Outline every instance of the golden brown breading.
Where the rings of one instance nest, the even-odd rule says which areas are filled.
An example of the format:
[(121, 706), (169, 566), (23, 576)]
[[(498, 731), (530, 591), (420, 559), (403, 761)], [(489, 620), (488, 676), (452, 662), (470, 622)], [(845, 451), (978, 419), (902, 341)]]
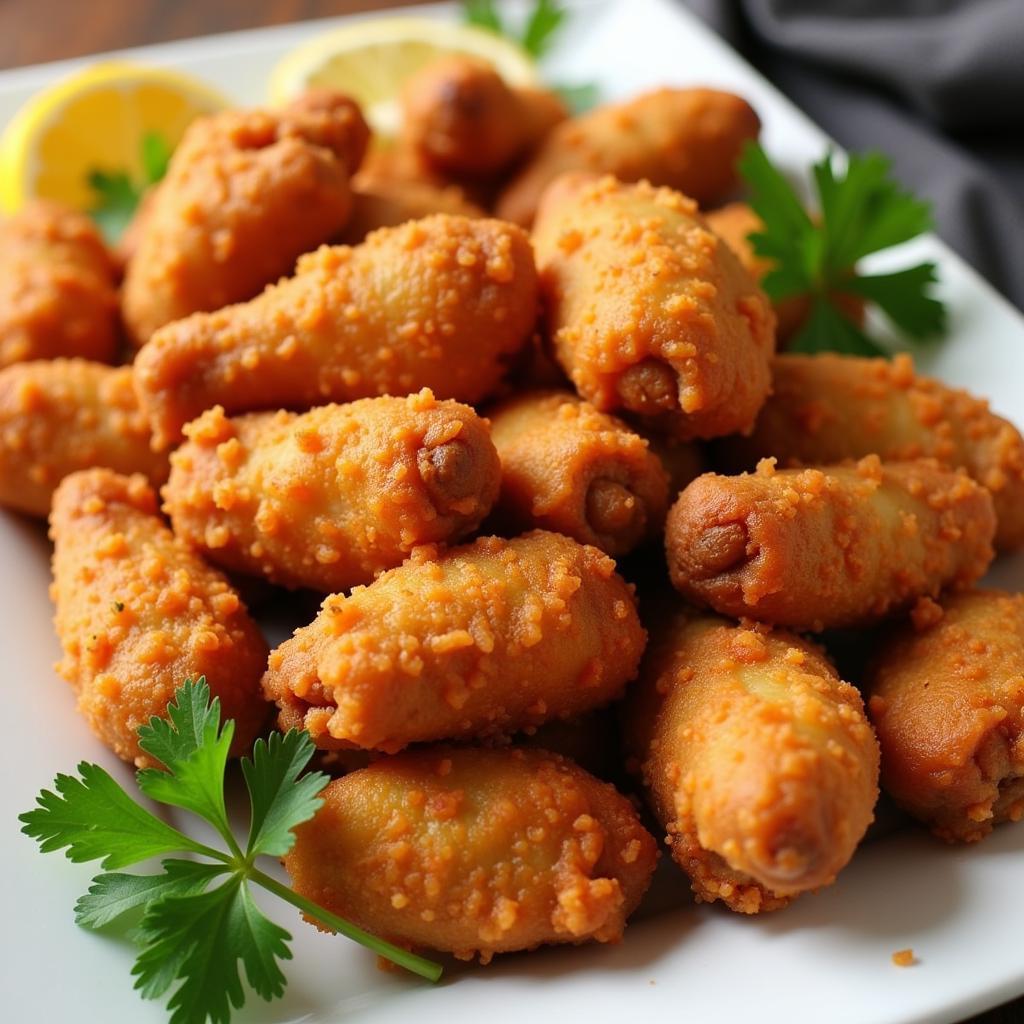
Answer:
[(402, 89), (403, 138), (430, 165), (445, 174), (456, 176), (485, 177), (498, 175), (525, 154), (535, 149), (556, 124), (569, 116), (564, 104), (554, 94), (536, 90), (519, 90), (509, 87), (489, 63), (461, 54), (453, 54), (434, 61), (409, 78)]
[(258, 688), (267, 653), (267, 644), (239, 599), (222, 575), (204, 564), (182, 541), (176, 539), (158, 514), (156, 496), (142, 476), (124, 477), (104, 468), (73, 473), (56, 489), (50, 534), (55, 546), (51, 595), (56, 605), (55, 625), (65, 653), (57, 671), (76, 688), (79, 708), (98, 737), (122, 758), (143, 767), (154, 762), (139, 749), (136, 730), (154, 715), (163, 715), (175, 692), (186, 680), (205, 676), (213, 696), (220, 698), (223, 718), (236, 720), (232, 754), (246, 753), (269, 712)]
[(531, 949), (546, 943), (619, 942), (627, 919), (647, 889), (657, 858), (657, 845), (626, 798), (566, 760), (545, 751), (513, 749), (434, 748), (386, 758), (329, 784), (322, 793), (324, 804), (313, 819), (297, 827), (295, 845), (283, 860), (296, 892), (364, 928), (402, 945), (427, 947), (487, 963), (495, 953)]
[(655, 625), (640, 680), (627, 697), (627, 743), (641, 770), (654, 812), (666, 830), (673, 857), (689, 875), (698, 900), (725, 902), (732, 910), (747, 913), (779, 909), (801, 893), (830, 884), (851, 857), (871, 821), (878, 794), (879, 746), (867, 721), (859, 692), (841, 679), (817, 647), (790, 633), (748, 629), (719, 618), (685, 610), (666, 615)]
[(768, 300), (726, 245), (707, 229), (693, 202), (678, 193), (645, 184), (625, 185), (608, 178), (596, 182), (579, 175), (561, 178), (546, 194), (533, 234), (549, 332), (556, 356), (582, 396), (604, 411), (622, 409), (641, 415), (652, 425), (679, 438), (713, 437), (749, 429), (771, 386), (769, 365), (774, 346), (774, 317)]
[(198, 311), (214, 310), (255, 296), (264, 286), (290, 271), (297, 257), (331, 238), (344, 226), (352, 205), (349, 179), (362, 158), (370, 133), (356, 104), (338, 93), (316, 92), (279, 111), (230, 110), (196, 120), (187, 131), (138, 229), (135, 249), (126, 272), (122, 301), (124, 321), (136, 346), (144, 344), (159, 327)]
[(542, 193), (558, 175), (571, 171), (610, 174), (625, 182), (645, 180), (681, 191), (701, 205), (711, 205), (726, 197), (737, 185), (736, 163), (746, 140), (757, 138), (761, 122), (746, 100), (729, 93), (706, 89), (659, 89), (623, 103), (609, 104), (556, 126), (533, 157), (501, 195), (496, 210), (498, 216), (527, 226), (533, 221)]
[(35, 516), (48, 516), (54, 489), (64, 477), (75, 471), (100, 466), (126, 474), (141, 472), (157, 487), (166, 480), (169, 469), (168, 457), (152, 451), (150, 425), (141, 411), (134, 392), (131, 367), (116, 368), (80, 359), (57, 359), (17, 363), (0, 371), (0, 503)]
[(343, 244), (356, 245), (362, 242), (370, 232), (383, 227), (392, 227), (439, 213), (476, 218), (485, 217), (483, 209), (467, 199), (463, 190), (456, 185), (440, 186), (425, 182), (395, 182), (357, 174), (353, 182), (353, 204), (351, 214), (338, 240)]
[(491, 537), (444, 552), (422, 547), (405, 564), (382, 575), (370, 586), (327, 598), (317, 619), (272, 652), (263, 684), (267, 697), (279, 704), (281, 728), (304, 727), (319, 747), (357, 746), (393, 752), (415, 742), (510, 733), (555, 718), (567, 718), (615, 699), (634, 675), (645, 643), (631, 588), (616, 574), (614, 561), (597, 550), (556, 534), (537, 531), (512, 541)]
[(119, 337), (115, 265), (92, 221), (88, 217), (48, 201), (36, 200), (0, 224), (0, 368), (25, 360), (78, 357), (108, 362), (115, 357)]
[(401, 564), (417, 544), (454, 542), (474, 530), (490, 510), (500, 487), (501, 467), (486, 424), (471, 408), (454, 402), (438, 402), (427, 390), (407, 398), (382, 397), (318, 408), (301, 415), (284, 412), (246, 415), (232, 420), (218, 406), (185, 428), (188, 441), (172, 455), (172, 474), (163, 494), (176, 533), (221, 566), (294, 587), (308, 587), (329, 593), (371, 582), (378, 573)]
[[(741, 263), (759, 284), (773, 265), (770, 261), (756, 255), (748, 238), (751, 233), (763, 230), (764, 224), (750, 206), (741, 202), (734, 202), (706, 213), (706, 220), (709, 227), (729, 245)], [(802, 295), (773, 303), (777, 321), (777, 337), (780, 342), (788, 338), (801, 327), (810, 311), (810, 301)]]
[(494, 515), (502, 527), (514, 533), (534, 527), (552, 530), (600, 548), (612, 556), (624, 555), (661, 530), (668, 505), (668, 478), (658, 458), (649, 451), (646, 441), (620, 421), (565, 392), (533, 392), (508, 400), (490, 411), (493, 438), (501, 463), (501, 489)]
[(871, 455), (855, 465), (776, 471), (772, 459), (761, 463), (755, 473), (732, 477), (704, 474), (685, 489), (667, 515), (666, 546), (672, 582), (684, 595), (721, 613), (806, 630), (865, 625), (908, 608), (919, 596), (936, 596), (945, 586), (966, 587), (981, 577), (992, 560), (995, 519), (990, 494), (961, 471), (952, 471), (931, 460), (884, 464)]
[(251, 302), (188, 318), (160, 330), (136, 358), (136, 385), (160, 445), (176, 442), (184, 424), (218, 403), (231, 413), (286, 407), (301, 409), (324, 403), (387, 394), (404, 395), (429, 386), (438, 397), (476, 403), (498, 384), (506, 361), (525, 345), (532, 332), (537, 314), (537, 282), (530, 242), (521, 229), (497, 221), (439, 214), (394, 228), (380, 229), (357, 247), (324, 247), (299, 259), (295, 277), (271, 287)]
[(726, 464), (737, 469), (752, 467), (760, 457), (776, 456), (783, 465), (831, 463), (875, 453), (884, 459), (901, 460), (930, 456), (951, 467), (961, 467), (992, 492), (998, 524), (995, 545), (1006, 551), (1024, 546), (1024, 439), (1012, 424), (991, 412), (986, 401), (928, 378), (916, 376), (910, 355), (900, 354), (892, 360), (861, 358), (824, 353), (815, 355), (779, 355), (773, 363), (773, 394), (762, 409), (751, 437), (725, 440), (719, 451)]
[(869, 711), (882, 747), (882, 787), (905, 809), (947, 841), (976, 841), (988, 835), (997, 823), (1024, 818), (1024, 595), (980, 590), (945, 598), (939, 607), (930, 602), (914, 610), (913, 621), (895, 632), (878, 654), (870, 674)]

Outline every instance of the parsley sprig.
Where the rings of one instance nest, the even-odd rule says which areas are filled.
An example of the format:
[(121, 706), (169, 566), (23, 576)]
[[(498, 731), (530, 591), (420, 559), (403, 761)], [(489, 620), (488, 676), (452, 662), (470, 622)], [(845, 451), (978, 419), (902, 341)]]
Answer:
[(806, 295), (811, 301), (810, 315), (788, 347), (807, 352), (830, 350), (853, 354), (880, 354), (884, 351), (842, 312), (841, 296), (857, 295), (875, 304), (897, 328), (915, 340), (922, 341), (941, 335), (947, 319), (944, 305), (930, 294), (930, 286), (937, 281), (935, 263), (926, 262), (892, 273), (868, 275), (859, 273), (856, 265), (863, 257), (913, 239), (933, 226), (930, 205), (905, 191), (890, 175), (891, 162), (880, 154), (850, 155), (845, 173), (837, 172), (830, 152), (813, 168), (820, 218), (812, 220), (789, 183), (756, 143), (748, 143), (739, 167), (751, 191), (751, 205), (763, 222), (764, 229), (749, 236), (756, 253), (775, 264), (762, 283), (772, 300)]
[[(560, 30), (569, 18), (569, 12), (556, 0), (535, 0), (533, 8), (518, 32), (503, 19), (496, 0), (462, 0), (463, 22), (481, 28), (516, 42), (529, 54), (538, 60), (549, 53)], [(551, 87), (563, 100), (574, 115), (592, 108), (598, 101), (600, 94), (598, 87), (592, 83), (575, 85), (557, 84)]]
[(87, 180), (96, 197), (96, 203), (89, 212), (100, 228), (108, 243), (115, 244), (120, 238), (133, 216), (146, 189), (160, 181), (165, 175), (172, 151), (167, 141), (161, 134), (153, 132), (144, 135), (140, 144), (140, 154), (144, 180), (137, 182), (124, 170), (105, 170), (97, 167), (89, 171)]
[[(258, 856), (282, 857), (294, 844), (293, 828), (316, 814), (327, 776), (316, 771), (302, 774), (315, 750), (308, 734), (294, 730), (259, 740), (241, 765), (251, 804), (249, 832), (243, 851), (228, 822), (224, 796), (224, 778), (235, 722), (221, 724), (219, 700), (211, 702), (206, 680), (188, 681), (176, 693), (166, 719), (155, 717), (138, 730), (140, 747), (165, 767), (142, 769), (135, 775), (141, 792), (150, 799), (197, 814), (217, 830), (227, 849), (215, 849), (172, 827), (135, 802), (101, 766), (82, 762), (77, 776), (57, 775), (54, 791), (42, 790), (34, 809), (20, 816), (24, 832), (39, 842), (42, 853), (63, 849), (72, 862), (99, 861), (103, 870), (75, 905), (76, 922), (93, 930), (142, 911), (134, 936), (140, 949), (132, 973), (143, 998), (158, 999), (177, 985), (170, 998), (171, 1024), (225, 1024), (246, 999), (239, 969), (240, 960), (249, 986), (266, 1001), (282, 995), (287, 981), (278, 962), (290, 959), (290, 934), (263, 914), (252, 898), (249, 885), (259, 885), (330, 928), (428, 980), (438, 981), (442, 967), (372, 936), (291, 890), (255, 866)], [(206, 859), (165, 858), (159, 874), (122, 873), (114, 870), (174, 852)]]

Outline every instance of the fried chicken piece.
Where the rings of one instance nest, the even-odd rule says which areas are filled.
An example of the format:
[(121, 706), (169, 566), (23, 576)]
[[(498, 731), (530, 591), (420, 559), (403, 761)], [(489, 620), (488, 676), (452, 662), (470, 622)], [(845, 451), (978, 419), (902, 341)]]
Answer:
[(271, 287), (253, 301), (185, 319), (160, 330), (136, 358), (136, 385), (160, 445), (174, 444), (186, 423), (217, 404), (230, 413), (282, 408), (306, 409), (319, 404), (431, 388), (438, 397), (475, 403), (495, 389), (505, 364), (530, 338), (537, 315), (536, 272), (529, 240), (519, 228), (493, 220), (439, 215), (374, 232), (360, 247), (324, 247), (299, 259), (295, 277)]
[(775, 320), (768, 300), (726, 245), (707, 229), (692, 201), (673, 191), (575, 175), (560, 179), (546, 194), (533, 235), (550, 336), (556, 356), (582, 396), (603, 411), (621, 409), (640, 415), (650, 426), (681, 439), (713, 437), (750, 429), (769, 391)]
[(736, 164), (746, 141), (758, 137), (761, 122), (746, 100), (729, 93), (707, 89), (662, 89), (641, 95), (625, 103), (608, 104), (555, 126), (534, 156), (506, 188), (496, 206), (497, 216), (526, 226), (533, 222), (543, 192), (556, 177), (566, 172), (575, 171), (612, 175), (624, 182), (646, 181), (678, 190), (702, 205), (714, 205), (734, 190), (738, 182)]
[(1024, 818), (1024, 595), (992, 590), (979, 590), (943, 598), (940, 607), (929, 601), (916, 608), (911, 621), (894, 633), (878, 654), (869, 673), (869, 712), (882, 747), (882, 787), (898, 804), (946, 841), (977, 841), (988, 835), (996, 824)]
[(884, 464), (874, 455), (854, 465), (776, 471), (773, 460), (762, 461), (755, 473), (731, 477), (707, 473), (686, 487), (668, 514), (665, 546), (673, 585), (686, 596), (721, 613), (809, 631), (866, 625), (905, 610), (922, 596), (937, 596), (944, 587), (964, 588), (983, 576), (992, 559), (995, 518), (990, 494), (963, 472), (950, 470), (931, 460)]
[(370, 586), (327, 598), (317, 619), (271, 653), (263, 691), (280, 707), (280, 728), (303, 727), (321, 748), (356, 746), (394, 752), (410, 743), (511, 733), (556, 718), (567, 718), (615, 700), (635, 673), (645, 642), (631, 587), (616, 574), (614, 561), (597, 550), (556, 534), (537, 531), (511, 541), (490, 537), (445, 552), (420, 547), (405, 564), (382, 575)]
[(56, 605), (55, 626), (65, 654), (56, 669), (76, 689), (79, 708), (98, 737), (120, 757), (141, 767), (156, 763), (139, 749), (136, 730), (153, 716), (163, 716), (178, 686), (205, 676), (213, 697), (220, 698), (223, 717), (236, 720), (232, 754), (247, 752), (269, 712), (259, 690), (260, 675), (266, 663), (267, 645), (240, 600), (221, 574), (205, 565), (183, 542), (175, 538), (158, 514), (156, 495), (141, 475), (125, 477), (103, 468), (68, 475), (55, 492), (50, 534), (54, 544), (52, 598)]
[(477, 528), (494, 503), (500, 485), (501, 467), (485, 421), (470, 408), (451, 401), (439, 402), (426, 390), (407, 398), (382, 397), (318, 408), (301, 415), (286, 412), (253, 414), (229, 420), (218, 406), (185, 428), (188, 441), (172, 455), (172, 474), (163, 495), (176, 534), (219, 565), (293, 587), (307, 587), (331, 593), (371, 582), (378, 573), (401, 564), (417, 544), (454, 542)]
[(952, 467), (961, 467), (992, 492), (997, 518), (996, 547), (1010, 551), (1024, 546), (1024, 440), (1015, 426), (991, 412), (986, 401), (927, 377), (916, 376), (910, 355), (900, 354), (893, 359), (861, 358), (824, 353), (813, 355), (779, 355), (773, 365), (774, 392), (763, 407), (751, 436), (723, 441), (718, 451), (725, 465), (738, 469), (752, 467), (760, 457), (777, 456), (784, 465), (831, 463), (875, 453), (884, 459), (899, 460), (930, 457)]
[(63, 357), (79, 357), (106, 362), (113, 361), (119, 340), (116, 284), (117, 270), (94, 223), (86, 216), (45, 200), (35, 200), (0, 224), (0, 368), (22, 361)]
[(648, 450), (647, 442), (619, 420), (564, 392), (532, 392), (507, 401), (490, 411), (493, 438), (501, 463), (501, 491), (495, 511), (496, 521), (513, 534), (536, 526), (562, 533), (582, 543), (591, 544), (614, 556), (624, 555), (661, 530), (668, 505), (668, 478), (658, 458)]
[(150, 426), (137, 404), (130, 367), (114, 367), (79, 359), (56, 359), (17, 363), (0, 371), (0, 504), (42, 518), (49, 514), (53, 492), (61, 480), (72, 472), (99, 466), (127, 474), (141, 472), (157, 487), (166, 480), (169, 470), (168, 456), (152, 451)]
[(481, 219), (486, 216), (484, 210), (468, 199), (462, 189), (455, 185), (441, 186), (426, 182), (395, 182), (358, 174), (353, 183), (353, 205), (350, 217), (338, 240), (344, 244), (356, 245), (362, 242), (370, 232), (383, 227), (392, 227), (440, 213)]
[[(727, 243), (742, 264), (759, 284), (773, 267), (772, 262), (756, 254), (748, 236), (764, 229), (763, 223), (753, 209), (745, 203), (734, 202), (705, 214), (708, 227)], [(803, 295), (773, 302), (777, 323), (777, 340), (781, 342), (793, 335), (804, 323), (810, 311), (810, 302)]]
[(536, 89), (523, 90), (509, 87), (489, 63), (464, 55), (453, 54), (431, 63), (409, 79), (402, 90), (403, 137), (428, 165), (449, 176), (495, 177), (538, 146), (557, 124), (569, 116), (564, 103), (552, 93)]
[(626, 921), (647, 889), (658, 857), (656, 844), (625, 797), (560, 756), (539, 750), (438, 748), (391, 756), (329, 784), (321, 794), (324, 803), (314, 818), (297, 827), (295, 845), (283, 860), (296, 892), (365, 929), (405, 946), (428, 948), (487, 963), (495, 953), (532, 949), (543, 944), (620, 941)]
[(685, 610), (666, 615), (655, 625), (639, 683), (631, 689), (626, 706), (626, 743), (640, 768), (653, 811), (665, 829), (672, 856), (689, 876), (698, 901), (722, 900), (731, 910), (749, 914), (779, 909), (801, 894), (832, 883), (851, 857), (871, 821), (878, 796), (879, 749), (857, 690), (841, 679), (818, 647), (790, 633), (748, 629), (722, 619)]
[(252, 297), (268, 284), (291, 270), (297, 257), (331, 238), (344, 226), (352, 206), (350, 178), (362, 158), (370, 133), (355, 102), (341, 95), (320, 90), (279, 111), (231, 110), (195, 120), (180, 143), (139, 227), (125, 277), (122, 302), (124, 321), (136, 346), (144, 344), (158, 328), (198, 311), (211, 311)]

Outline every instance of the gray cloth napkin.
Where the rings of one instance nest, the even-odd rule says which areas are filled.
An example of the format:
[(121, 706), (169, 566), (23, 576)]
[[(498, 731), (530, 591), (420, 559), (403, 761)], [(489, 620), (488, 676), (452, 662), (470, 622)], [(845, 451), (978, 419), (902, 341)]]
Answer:
[(851, 150), (881, 150), (893, 159), (895, 173), (909, 188), (933, 201), (939, 234), (1019, 307), (1024, 309), (1024, 0), (685, 0), (688, 4), (844, 147)]

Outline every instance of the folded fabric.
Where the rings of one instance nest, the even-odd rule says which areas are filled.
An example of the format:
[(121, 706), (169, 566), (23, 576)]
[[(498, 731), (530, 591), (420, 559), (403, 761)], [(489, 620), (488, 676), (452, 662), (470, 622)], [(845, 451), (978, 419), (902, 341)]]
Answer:
[(687, 0), (688, 5), (708, 22), (846, 149), (883, 151), (893, 159), (895, 172), (909, 187), (934, 202), (938, 233), (1016, 304), (1024, 310), (1024, 76), (1024, 4), (1019, 0), (746, 0)]

